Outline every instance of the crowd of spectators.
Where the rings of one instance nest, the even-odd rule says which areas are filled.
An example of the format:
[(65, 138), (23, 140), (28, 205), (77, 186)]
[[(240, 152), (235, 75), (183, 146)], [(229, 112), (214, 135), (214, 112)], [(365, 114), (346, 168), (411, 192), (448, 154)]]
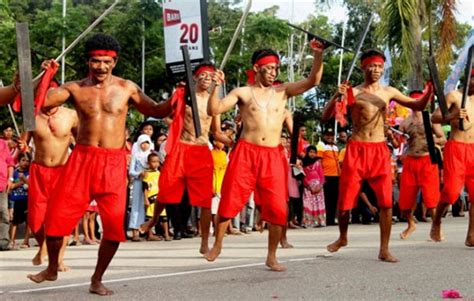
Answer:
[[(129, 166), (127, 216), (124, 225), (131, 242), (150, 241), (168, 241), (199, 236), (199, 208), (191, 206), (185, 192), (181, 204), (167, 205), (161, 214), (160, 221), (153, 230), (147, 233), (139, 233), (139, 226), (152, 217), (159, 189), (158, 185), (159, 171), (166, 158), (165, 148), (167, 136), (167, 127), (159, 127), (150, 121), (144, 121), (133, 137), (129, 137), (125, 146), (129, 152)], [(321, 132), (321, 139), (316, 131), (311, 138), (306, 136), (306, 127), (302, 126), (299, 130), (298, 141), (298, 159), (296, 164), (289, 164), (288, 228), (295, 229), (330, 226), (337, 225), (337, 202), (339, 187), (339, 179), (346, 146), (350, 133), (345, 129), (340, 129), (336, 134), (331, 126), (326, 128)], [(35, 147), (24, 147), (15, 136), (13, 126), (7, 125), (2, 128), (1, 144), (6, 146), (6, 162), (1, 162), (13, 168), (12, 177), (8, 179), (9, 185), (8, 203), (10, 226), (10, 249), (30, 247), (30, 234), (27, 223), (28, 168), (32, 157), (30, 153)], [(91, 199), (89, 207), (71, 235), (69, 246), (96, 244), (100, 243), (101, 229), (100, 215), (95, 201)], [(209, 144), (214, 162), (213, 198), (211, 212), (215, 218), (220, 198), (220, 191), (229, 156), (230, 148), (211, 138)], [(392, 152), (394, 223), (404, 219), (397, 209), (400, 173), (403, 167), (403, 137), (388, 129), (387, 134), (387, 145)], [(369, 224), (378, 222), (378, 208), (374, 193), (368, 184), (364, 183), (361, 190), (358, 205), (351, 213), (351, 223)], [(258, 212), (252, 195), (238, 216), (234, 218), (227, 231), (229, 235), (240, 235), (257, 231)], [(222, 131), (235, 139), (238, 135), (238, 118), (237, 122), (228, 120), (222, 123)], [(458, 201), (452, 208), (452, 216), (463, 216), (467, 202), (465, 193), (462, 193)], [(415, 212), (418, 222), (426, 222), (428, 217), (419, 193)], [(290, 135), (284, 131), (280, 141), (290, 159), (291, 141)], [(25, 224), (22, 244), (16, 244), (18, 227)]]

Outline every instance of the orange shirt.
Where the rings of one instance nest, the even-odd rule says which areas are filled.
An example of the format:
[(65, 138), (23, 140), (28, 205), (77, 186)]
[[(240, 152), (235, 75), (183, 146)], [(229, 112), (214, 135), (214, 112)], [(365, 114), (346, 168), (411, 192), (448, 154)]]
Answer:
[(340, 161), (340, 157), (337, 145), (331, 145), (322, 143), (318, 145), (318, 152), (322, 158), (322, 163), (323, 171), (325, 176), (340, 176), (341, 170)]

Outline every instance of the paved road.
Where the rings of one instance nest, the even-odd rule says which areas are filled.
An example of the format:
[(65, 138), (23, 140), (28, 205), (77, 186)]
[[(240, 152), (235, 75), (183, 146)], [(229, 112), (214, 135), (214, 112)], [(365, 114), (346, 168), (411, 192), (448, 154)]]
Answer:
[[(266, 253), (267, 234), (254, 233), (247, 235), (226, 237), (223, 252), (216, 262), (210, 264), (197, 254), (199, 240), (195, 239), (167, 242), (157, 242), (123, 243), (104, 278), (106, 285), (116, 292), (112, 299), (125, 300), (262, 300), (280, 299), (291, 300), (439, 300), (443, 289), (456, 289), (468, 300), (474, 300), (474, 249), (465, 247), (464, 242), (467, 226), (467, 218), (457, 218), (447, 217), (444, 222), (446, 239), (443, 243), (434, 243), (427, 240), (430, 224), (420, 223), (417, 230), (408, 241), (402, 241), (397, 237), (406, 225), (398, 223), (393, 228), (391, 245), (393, 253), (401, 260), (398, 264), (382, 263), (377, 260), (379, 237), (378, 225), (351, 225), (349, 231), (350, 239), (349, 246), (331, 257), (326, 257), (325, 245), (337, 238), (337, 227), (288, 231), (288, 236), (295, 249), (278, 250), (279, 257), (288, 267), (288, 271), (283, 273), (270, 272), (263, 264)], [(66, 254), (66, 262), (73, 270), (60, 274), (58, 281), (39, 284), (35, 284), (26, 279), (26, 274), (40, 271), (44, 267), (33, 267), (30, 262), (37, 249), (4, 252), (0, 252), (0, 300), (80, 300), (101, 299), (88, 293), (88, 280), (95, 264), (97, 246), (69, 247)]]

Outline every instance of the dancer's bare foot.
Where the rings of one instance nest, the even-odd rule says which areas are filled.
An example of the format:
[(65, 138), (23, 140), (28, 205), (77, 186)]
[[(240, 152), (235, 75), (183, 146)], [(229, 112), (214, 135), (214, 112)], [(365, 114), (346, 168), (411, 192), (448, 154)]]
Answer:
[(409, 224), (407, 228), (402, 232), (400, 234), (400, 238), (403, 240), (408, 239), (411, 234), (416, 230), (416, 225), (414, 224)]
[(280, 244), (282, 248), (286, 249), (290, 248), (294, 248), (295, 247), (291, 244), (287, 242), (289, 241), (284, 240), (286, 241), (280, 241)]
[(59, 263), (58, 267), (58, 271), (61, 272), (67, 272), (71, 269), (69, 267), (64, 264), (64, 262), (60, 262), (62, 263)]
[(149, 232), (156, 224), (157, 223), (153, 218), (149, 220), (141, 225), (140, 224), (139, 231), (141, 234)]
[(35, 275), (31, 274), (27, 275), (27, 279), (28, 278), (34, 282), (36, 283), (40, 283), (46, 281), (53, 281), (57, 280), (57, 272), (50, 272), (46, 269)]
[(265, 220), (264, 222), (261, 218), (257, 218), (259, 219), (256, 222), (255, 227), (258, 232), (263, 233), (265, 226)]
[(213, 248), (208, 252), (204, 255), (207, 261), (211, 262), (215, 260), (220, 254), (221, 252), (221, 248), (223, 247), (213, 246)]
[(107, 288), (100, 282), (91, 282), (91, 284), (89, 288), (89, 292), (93, 294), (97, 294), (101, 296), (106, 296), (113, 295), (114, 293), (113, 291)]
[(384, 262), (395, 263), (399, 262), (399, 260), (393, 256), (391, 255), (389, 251), (380, 251), (379, 256), (378, 255), (379, 260)]
[(332, 253), (336, 252), (342, 247), (348, 246), (347, 245), (347, 241), (348, 240), (339, 238), (339, 239), (332, 243), (327, 246), (327, 250)]
[(200, 248), (199, 250), (200, 254), (207, 255), (205, 254), (209, 253), (209, 248), (207, 243), (205, 244), (201, 244)]
[(468, 247), (474, 247), (474, 234), (468, 234), (465, 241), (465, 245)]
[(273, 260), (267, 258), (266, 263), (265, 263), (267, 267), (268, 267), (273, 271), (278, 272), (282, 272), (286, 271), (287, 268), (284, 266), (278, 263), (279, 262), (275, 259), (271, 259)]
[(434, 223), (433, 221), (430, 233), (430, 237), (432, 241), (437, 242), (441, 242), (444, 238), (441, 231), (441, 224), (439, 223)]
[(38, 252), (32, 260), (32, 264), (35, 266), (40, 265), (43, 263), (43, 257), (41, 253), (42, 253), (40, 249)]

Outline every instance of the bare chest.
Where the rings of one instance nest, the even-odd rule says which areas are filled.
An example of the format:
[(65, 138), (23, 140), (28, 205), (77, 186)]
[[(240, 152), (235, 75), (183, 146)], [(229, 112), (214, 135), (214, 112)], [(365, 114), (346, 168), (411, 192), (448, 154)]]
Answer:
[(411, 140), (415, 139), (423, 138), (424, 140), (425, 135), (424, 126), (421, 120), (417, 120), (419, 121), (413, 121), (406, 125), (406, 133), (409, 135)]
[(242, 112), (251, 117), (258, 118), (265, 118), (273, 120), (278, 120), (282, 118), (285, 110), (286, 98), (284, 97), (284, 93), (278, 92), (273, 89), (269, 92), (265, 93), (259, 93), (255, 91), (250, 90), (243, 102), (240, 108)]
[(387, 102), (380, 96), (376, 94), (361, 92), (356, 97), (356, 101), (352, 108), (353, 112), (359, 117), (363, 119), (371, 119), (375, 116), (385, 116), (387, 111)]
[(47, 116), (41, 115), (36, 119), (37, 127), (35, 133), (35, 138), (44, 140), (50, 138), (48, 137), (54, 138), (70, 137), (73, 125), (71, 120), (62, 116)]
[(127, 112), (129, 99), (130, 95), (125, 90), (111, 87), (106, 89), (101, 89), (93, 87), (83, 87), (73, 93), (75, 107), (81, 115), (94, 115), (104, 113), (114, 115), (121, 115)]

